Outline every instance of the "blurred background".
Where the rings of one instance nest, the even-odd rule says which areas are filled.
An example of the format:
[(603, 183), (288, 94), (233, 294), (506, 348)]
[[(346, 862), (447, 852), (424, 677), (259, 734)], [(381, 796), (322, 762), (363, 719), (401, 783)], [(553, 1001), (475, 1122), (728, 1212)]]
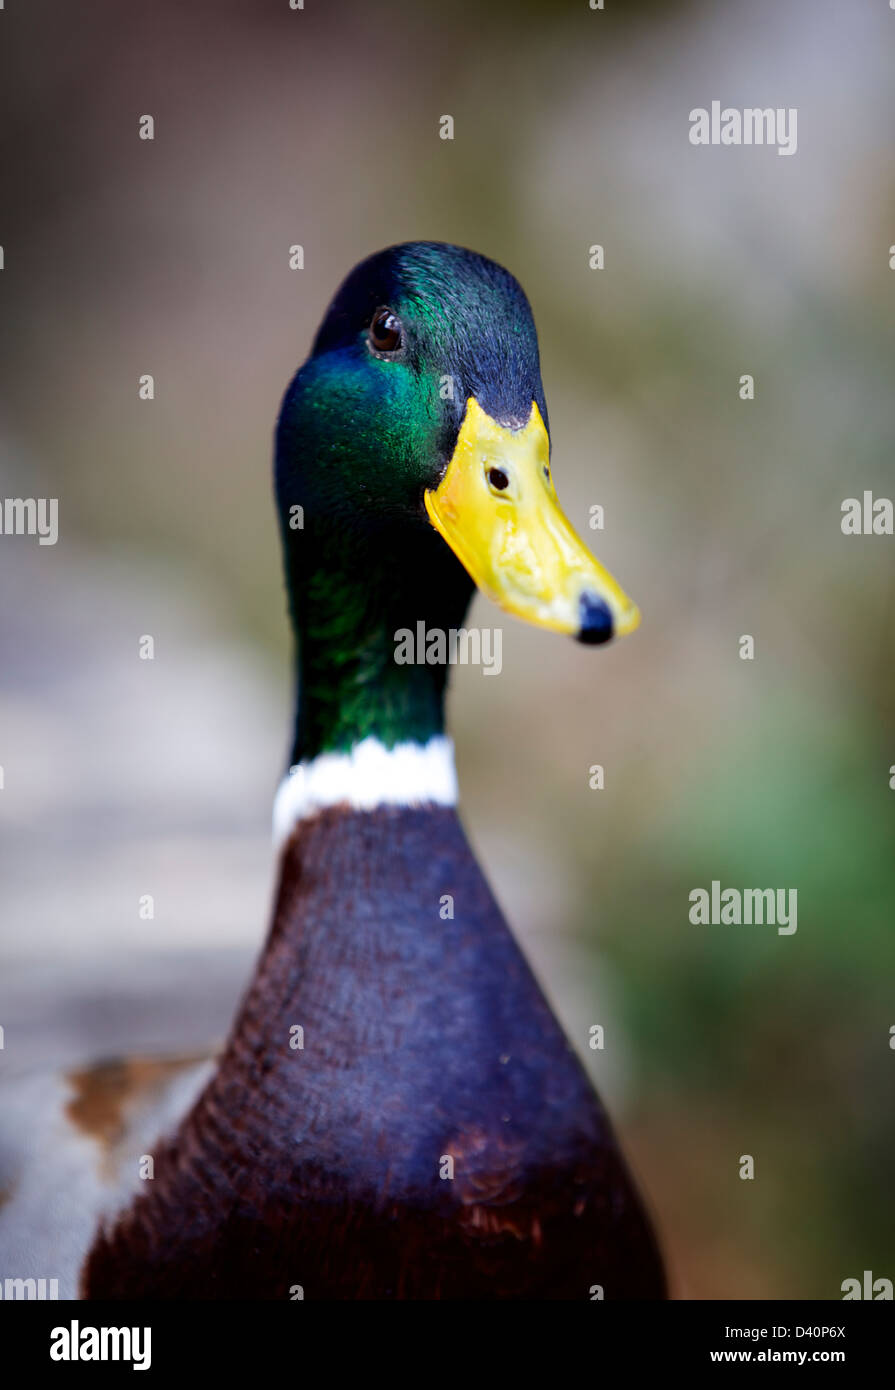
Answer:
[[(3, 12), (2, 389), (0, 495), (59, 497), (59, 544), (0, 536), (0, 1017), (5, 1072), (69, 1064), (122, 1049), (179, 1051), (222, 1038), (266, 929), (273, 870), (268, 824), (291, 717), (288, 631), (271, 492), (271, 432), (281, 396), (342, 276), (369, 251), (407, 238), (457, 241), (505, 263), (526, 287), (538, 324), (559, 494), (570, 517), (644, 611), (640, 632), (598, 653), (511, 622), (477, 597), (472, 621), (504, 628), (503, 677), (458, 668), (450, 704), (466, 825), (499, 898), (604, 1097), (655, 1213), (679, 1298), (837, 1298), (845, 1277), (893, 1276), (893, 915), (893, 538), (842, 536), (840, 503), (867, 490), (892, 498), (895, 192), (895, 15), (883, 0), (633, 4), (410, 2), (191, 0), (34, 1)], [(689, 109), (722, 105), (798, 107), (798, 153), (689, 145)], [(711, 883), (798, 889), (798, 932), (691, 926), (688, 893)], [(137, 399), (141, 374), (155, 375), (155, 402)], [(586, 1048), (593, 1022), (607, 1030), (602, 1053)], [(755, 376), (755, 401), (739, 399), (740, 374)], [(155, 661), (137, 659), (141, 635), (155, 637)], [(153, 143), (136, 137), (144, 113), (156, 119)], [(739, 660), (740, 635), (755, 637), (755, 661)], [(591, 505), (605, 508), (605, 530), (587, 530)], [(605, 766), (605, 790), (589, 789), (591, 764)], [(605, 246), (605, 270), (588, 268), (592, 244)], [(744, 1153), (755, 1156), (755, 1181), (737, 1176)], [(454, 115), (455, 140), (439, 139), (441, 115)], [(137, 900), (150, 892), (156, 917), (141, 921)], [(304, 246), (304, 270), (289, 269), (290, 245)]]

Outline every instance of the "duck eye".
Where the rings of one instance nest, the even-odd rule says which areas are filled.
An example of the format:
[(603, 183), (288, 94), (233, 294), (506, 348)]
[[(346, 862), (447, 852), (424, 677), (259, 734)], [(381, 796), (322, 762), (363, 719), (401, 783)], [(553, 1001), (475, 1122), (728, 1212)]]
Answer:
[(488, 479), (491, 485), (496, 489), (500, 491), (505, 490), (509, 484), (509, 479), (506, 473), (501, 469), (493, 466), (488, 473)]
[(381, 307), (375, 311), (370, 326), (368, 335), (370, 344), (374, 350), (381, 352), (393, 352), (401, 346), (403, 335), (402, 326), (400, 321), (393, 311), (386, 307)]

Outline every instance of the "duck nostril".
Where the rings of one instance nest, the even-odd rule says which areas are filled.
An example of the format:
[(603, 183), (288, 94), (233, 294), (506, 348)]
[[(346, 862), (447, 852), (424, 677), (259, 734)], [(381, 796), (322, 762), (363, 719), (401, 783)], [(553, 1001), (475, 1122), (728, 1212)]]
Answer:
[(493, 487), (501, 491), (506, 489), (509, 484), (509, 479), (506, 473), (501, 469), (493, 466), (488, 472), (488, 480)]
[(592, 645), (603, 644), (613, 637), (613, 619), (608, 604), (602, 599), (590, 593), (583, 593), (579, 601), (579, 617), (580, 625), (577, 637), (580, 642)]

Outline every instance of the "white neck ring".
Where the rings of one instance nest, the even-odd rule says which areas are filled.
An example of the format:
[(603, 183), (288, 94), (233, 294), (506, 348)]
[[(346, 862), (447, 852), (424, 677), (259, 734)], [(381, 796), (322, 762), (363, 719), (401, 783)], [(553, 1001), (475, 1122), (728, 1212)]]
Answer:
[(327, 807), (344, 805), (353, 810), (368, 811), (383, 806), (457, 805), (457, 784), (452, 740), (445, 736), (432, 737), (425, 745), (407, 741), (389, 749), (371, 735), (345, 753), (326, 753), (291, 767), (278, 788), (273, 806), (273, 834), (275, 847), (280, 848), (289, 837), (298, 822)]

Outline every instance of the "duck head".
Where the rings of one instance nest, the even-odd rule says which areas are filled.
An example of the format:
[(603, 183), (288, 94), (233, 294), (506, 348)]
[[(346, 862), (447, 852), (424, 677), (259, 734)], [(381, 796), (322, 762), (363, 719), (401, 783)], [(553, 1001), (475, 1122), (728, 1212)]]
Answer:
[(313, 343), (312, 353), (287, 390), (277, 430), (277, 493), (293, 617), (306, 652), (328, 640), (343, 662), (358, 659), (356, 692), (372, 679), (387, 679), (376, 629), (381, 626), (393, 657), (395, 629), (418, 619), (449, 628), (461, 620), (475, 585), (505, 611), (531, 623), (596, 644), (633, 630), (639, 619), (637, 608), (581, 542), (560, 508), (551, 474), (549, 424), (540, 373), (537, 337), (530, 306), (516, 278), (489, 259), (448, 244), (412, 243), (386, 249), (357, 265), (336, 294)]

